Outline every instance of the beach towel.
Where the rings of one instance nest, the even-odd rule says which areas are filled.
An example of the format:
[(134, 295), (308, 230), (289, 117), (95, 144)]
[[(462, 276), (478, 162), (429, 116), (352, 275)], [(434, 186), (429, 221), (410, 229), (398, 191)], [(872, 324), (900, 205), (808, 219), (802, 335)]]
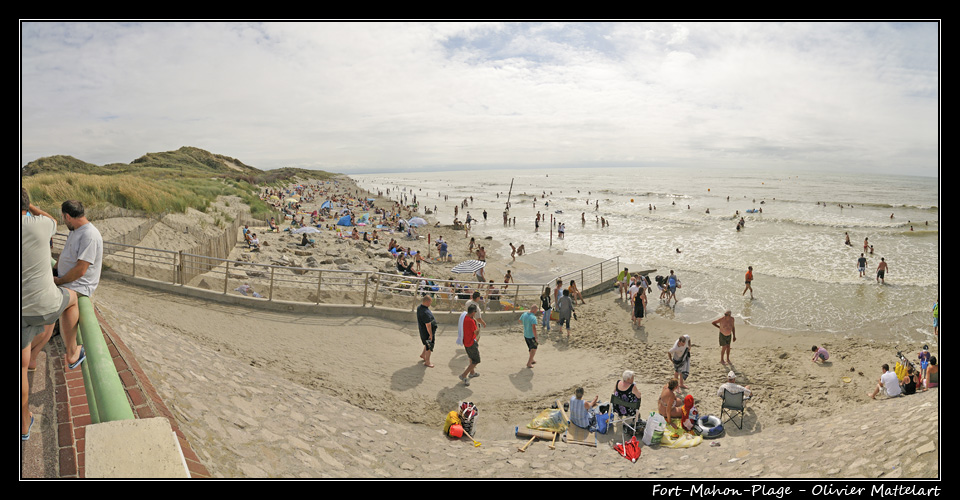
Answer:
[(460, 316), (458, 322), (458, 335), (455, 343), (459, 346), (463, 346), (463, 326), (464, 318), (468, 315), (465, 310)]
[[(681, 374), (684, 380), (688, 378), (690, 370), (690, 352), (689, 348), (690, 344), (690, 339), (688, 335), (684, 335), (686, 347), (679, 360), (671, 356), (674, 366), (674, 371)], [(679, 340), (677, 340), (670, 351), (673, 352), (679, 348)]]
[(699, 417), (697, 408), (694, 404), (694, 399), (692, 395), (689, 394), (684, 397), (684, 405), (682, 409), (682, 414), (681, 425), (684, 430), (692, 431)]
[(667, 425), (660, 441), (660, 446), (667, 448), (689, 448), (699, 445), (703, 439), (701, 436), (685, 432), (682, 428), (682, 424), (680, 423), (680, 419), (674, 418)]

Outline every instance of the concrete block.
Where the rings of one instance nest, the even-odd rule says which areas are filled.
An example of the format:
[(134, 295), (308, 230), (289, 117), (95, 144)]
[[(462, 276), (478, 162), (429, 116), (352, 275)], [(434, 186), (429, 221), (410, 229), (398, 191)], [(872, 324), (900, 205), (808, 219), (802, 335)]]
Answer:
[(166, 418), (159, 417), (153, 418), (108, 422), (86, 426), (85, 461), (85, 478), (190, 478), (189, 472), (176, 436)]

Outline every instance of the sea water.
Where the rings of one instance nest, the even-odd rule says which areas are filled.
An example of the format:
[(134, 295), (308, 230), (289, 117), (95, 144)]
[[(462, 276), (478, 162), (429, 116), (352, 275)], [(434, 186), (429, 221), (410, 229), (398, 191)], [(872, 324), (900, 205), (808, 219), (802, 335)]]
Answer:
[[(393, 200), (404, 194), (410, 204), (414, 194), (422, 208), (437, 209), (435, 216), (443, 225), (453, 222), (455, 205), (472, 196), (473, 202), (457, 216), (463, 222), (468, 212), (481, 221), (474, 231), (534, 251), (550, 248), (602, 258), (618, 257), (632, 271), (656, 269), (655, 276), (675, 272), (683, 284), (670, 308), (661, 304), (655, 291), (647, 309), (682, 322), (708, 322), (729, 308), (738, 319), (760, 327), (846, 334), (886, 340), (925, 341), (932, 338), (932, 307), (939, 297), (939, 184), (937, 178), (864, 174), (680, 168), (560, 168), (375, 174), (352, 176), (364, 189), (389, 192)], [(860, 277), (856, 266), (866, 237), (874, 249), (868, 258), (866, 277)], [(742, 295), (747, 266), (753, 266), (755, 299)], [(550, 216), (565, 224), (565, 239), (550, 238)], [(882, 256), (889, 266), (885, 286), (876, 282), (876, 270)], [(503, 212), (509, 195), (511, 220), (516, 216), (516, 225), (503, 226)], [(538, 212), (547, 219), (535, 234), (534, 220)], [(500, 258), (509, 258), (509, 246), (503, 245)], [(737, 232), (737, 224), (742, 216), (745, 226)], [(488, 221), (482, 222), (482, 210), (487, 209)], [(851, 245), (845, 245), (845, 233), (849, 234)], [(600, 216), (610, 224), (601, 228)]]

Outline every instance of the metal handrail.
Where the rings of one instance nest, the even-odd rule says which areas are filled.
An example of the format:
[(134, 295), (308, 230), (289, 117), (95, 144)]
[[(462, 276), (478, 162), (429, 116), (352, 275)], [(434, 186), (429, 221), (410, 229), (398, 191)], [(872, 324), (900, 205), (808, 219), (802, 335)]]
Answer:
[(82, 365), (83, 378), (92, 422), (97, 423), (121, 420), (134, 420), (133, 412), (105, 341), (90, 298), (78, 294), (79, 321), (78, 326), (78, 342), (82, 344), (86, 354), (86, 359)]
[[(287, 266), (274, 264), (254, 263), (104, 241), (104, 246), (116, 246), (123, 250), (109, 254), (110, 264), (116, 272), (133, 276), (163, 273), (165, 267), (171, 271), (171, 283), (184, 287), (199, 288), (187, 282), (201, 276), (206, 280), (223, 280), (222, 287), (208, 283), (206, 289), (220, 288), (219, 294), (227, 295), (231, 293), (230, 281), (267, 287), (257, 290), (268, 301), (274, 301), (278, 291), (288, 296), (292, 293), (317, 294), (315, 299), (304, 300), (300, 298), (291, 301), (297, 303), (311, 303), (352, 304), (364, 307), (389, 307), (400, 304), (402, 308), (415, 309), (417, 302), (408, 299), (423, 293), (437, 294), (450, 302), (450, 311), (461, 300), (454, 291), (454, 284), (466, 286), (470, 293), (479, 289), (486, 298), (490, 282), (438, 279), (422, 276), (412, 276), (374, 271), (356, 271)], [(484, 305), (493, 309), (503, 308), (522, 308), (523, 303), (537, 304), (544, 287), (552, 285), (552, 281), (547, 283), (509, 283), (493, 283), (497, 290), (498, 302)], [(619, 271), (619, 256), (560, 275), (560, 279), (577, 276), (582, 290), (600, 283), (604, 277), (614, 277)], [(328, 302), (323, 299), (322, 292), (339, 292), (344, 302)], [(433, 291), (425, 290), (422, 285), (431, 280), (439, 290)], [(124, 264), (130, 264), (129, 271), (115, 266), (120, 255)], [(247, 275), (241, 279), (231, 273), (232, 268)], [(65, 240), (65, 235), (56, 234), (53, 241)], [(252, 276), (247, 268), (251, 268), (257, 272)]]

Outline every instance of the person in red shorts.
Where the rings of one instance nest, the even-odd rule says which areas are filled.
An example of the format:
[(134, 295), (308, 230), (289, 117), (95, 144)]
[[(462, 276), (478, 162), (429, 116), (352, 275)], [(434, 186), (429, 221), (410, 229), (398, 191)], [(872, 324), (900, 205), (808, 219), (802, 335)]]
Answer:
[(478, 309), (476, 305), (470, 305), (467, 310), (467, 315), (463, 321), (463, 344), (470, 362), (466, 369), (459, 377), (463, 382), (466, 387), (470, 385), (469, 378), (474, 378), (480, 375), (474, 371), (476, 367), (480, 362), (480, 354), (478, 349), (477, 332), (477, 324), (475, 318)]

